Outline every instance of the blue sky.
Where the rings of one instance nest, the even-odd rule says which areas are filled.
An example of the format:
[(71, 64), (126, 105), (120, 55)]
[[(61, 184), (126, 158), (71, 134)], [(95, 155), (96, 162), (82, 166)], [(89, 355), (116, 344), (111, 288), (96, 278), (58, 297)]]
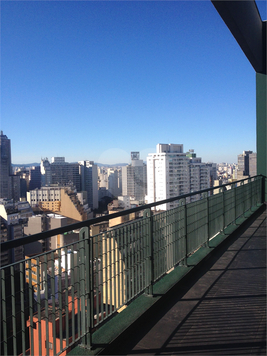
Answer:
[[(23, 163), (40, 162), (41, 157), (65, 156), (67, 161), (89, 160), (111, 164), (130, 161), (130, 151), (140, 151), (141, 158), (146, 160), (147, 154), (155, 151), (157, 143), (175, 143), (184, 144), (184, 151), (194, 149), (204, 162), (237, 162), (237, 156), (244, 150), (256, 150), (255, 72), (210, 1), (1, 1), (1, 130), (11, 139), (12, 163)], [(266, 18), (266, 1), (259, 1), (259, 10), (264, 21)]]

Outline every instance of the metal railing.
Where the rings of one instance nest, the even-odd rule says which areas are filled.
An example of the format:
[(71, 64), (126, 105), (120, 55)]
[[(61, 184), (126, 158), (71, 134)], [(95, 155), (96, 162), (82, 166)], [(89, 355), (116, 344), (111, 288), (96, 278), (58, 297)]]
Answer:
[[(153, 295), (153, 284), (171, 269), (180, 265), (187, 265), (187, 258), (204, 245), (209, 246), (209, 242), (213, 237), (248, 212), (262, 204), (262, 176), (256, 176), (244, 180), (188, 194), (147, 205), (74, 224), (42, 233), (7, 242), (1, 244), (2, 252), (23, 245), (76, 229), (80, 229), (78, 241), (1, 268), (1, 355), (29, 354), (48, 355), (65, 355), (76, 342), (89, 349), (92, 345), (92, 336), (95, 329), (142, 293)], [(139, 217), (90, 237), (90, 226), (98, 223), (134, 213)], [(177, 207), (167, 211), (156, 211), (157, 207), (175, 200)], [(200, 200), (188, 202), (197, 194)]]

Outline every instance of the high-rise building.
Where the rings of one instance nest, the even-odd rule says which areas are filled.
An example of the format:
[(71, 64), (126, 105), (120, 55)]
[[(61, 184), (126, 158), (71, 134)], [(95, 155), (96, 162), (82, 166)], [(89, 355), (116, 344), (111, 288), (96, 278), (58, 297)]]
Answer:
[(11, 146), (10, 139), (8, 139), (6, 135), (3, 134), (3, 131), (1, 131), (0, 136), (0, 198), (5, 198), (9, 199), (12, 198), (12, 194), (11, 183), (10, 177), (12, 173), (11, 158)]
[(237, 180), (243, 179), (250, 176), (251, 177), (257, 174), (257, 154), (252, 151), (243, 151), (243, 153), (239, 155), (238, 156)]
[(100, 201), (102, 197), (106, 196), (113, 197), (117, 197), (121, 195), (122, 193), (122, 173), (121, 168), (102, 167), (98, 167), (98, 177), (99, 199)]
[(147, 185), (146, 180), (147, 182), (146, 166), (142, 160), (140, 160), (140, 156), (139, 152), (131, 152), (131, 164), (126, 166), (122, 166), (122, 196), (130, 196), (134, 200), (141, 202), (139, 203), (144, 203), (147, 189)]
[[(183, 151), (183, 144), (158, 144), (156, 153), (149, 154), (147, 158), (147, 202), (150, 203), (166, 199), (188, 193), (190, 190), (190, 182), (189, 159)], [(178, 202), (171, 202), (157, 207), (158, 210), (167, 210), (177, 206)]]
[(250, 177), (252, 177), (256, 175), (257, 175), (257, 153), (253, 152), (255, 153), (251, 152), (253, 153), (249, 154), (249, 173)]
[(108, 168), (107, 171), (108, 186), (108, 190), (111, 194), (113, 197), (117, 197), (122, 194), (122, 174), (121, 169), (115, 168)]
[(43, 158), (45, 159), (41, 159), (40, 169), (41, 171), (41, 186), (50, 186), (52, 182), (51, 171), (50, 163), (48, 159), (49, 158)]
[(37, 188), (40, 189), (41, 187), (41, 171), (40, 166), (34, 166), (29, 168), (29, 190), (32, 190)]
[[(196, 156), (196, 154), (193, 150), (189, 150), (189, 151), (186, 155), (189, 159), (190, 192), (193, 192), (206, 189), (211, 187), (211, 167), (209, 164), (203, 163), (201, 158)], [(199, 195), (195, 195), (189, 199), (192, 201), (199, 200), (200, 196)]]
[[(202, 162), (201, 158), (197, 156), (193, 149), (186, 153), (183, 153), (183, 144), (158, 144), (156, 153), (149, 154), (147, 160), (147, 189), (148, 193), (147, 198), (147, 203), (150, 203), (175, 197), (185, 194), (206, 189), (211, 187), (211, 176), (214, 172), (212, 168), (216, 171), (216, 167)], [(161, 210), (167, 210), (175, 207), (178, 205), (178, 201), (174, 201), (160, 206), (156, 209)], [(196, 200), (200, 198), (199, 194), (198, 196), (187, 198), (187, 202)]]
[(97, 209), (98, 207), (98, 172), (97, 165), (95, 165), (93, 161), (79, 161), (79, 170), (81, 182), (81, 190), (87, 192), (87, 200), (88, 204), (91, 209)]
[(64, 185), (68, 186), (70, 185), (74, 185), (78, 192), (81, 190), (81, 185), (79, 171), (79, 163), (71, 163), (65, 162), (65, 157), (52, 157), (51, 164), (47, 158), (41, 160), (41, 164), (42, 186), (49, 186), (52, 184)]

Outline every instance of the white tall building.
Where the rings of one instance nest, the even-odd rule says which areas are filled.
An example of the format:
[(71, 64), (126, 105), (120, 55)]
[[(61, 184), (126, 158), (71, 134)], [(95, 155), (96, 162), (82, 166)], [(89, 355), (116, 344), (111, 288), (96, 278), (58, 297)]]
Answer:
[[(190, 189), (189, 159), (183, 151), (183, 144), (158, 144), (156, 153), (149, 154), (147, 158), (147, 203), (150, 203), (166, 199), (188, 193)], [(171, 208), (176, 207), (178, 203), (174, 201), (157, 207), (157, 210), (167, 210)]]
[(131, 197), (133, 199), (143, 203), (145, 199), (147, 189), (146, 184), (147, 179), (146, 174), (146, 166), (140, 158), (139, 152), (131, 152), (131, 164), (126, 166), (122, 166), (122, 195)]

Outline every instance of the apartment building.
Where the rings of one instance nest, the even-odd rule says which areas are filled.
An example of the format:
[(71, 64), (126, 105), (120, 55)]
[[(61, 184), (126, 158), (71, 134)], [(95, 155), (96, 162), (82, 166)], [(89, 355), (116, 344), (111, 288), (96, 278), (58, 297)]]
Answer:
[[(198, 157), (192, 148), (188, 153), (183, 153), (183, 144), (158, 144), (156, 153), (149, 154), (147, 160), (147, 203), (150, 203), (178, 196), (192, 192), (206, 189), (211, 187), (211, 176), (215, 177), (214, 173), (215, 165), (203, 163), (200, 157)], [(167, 210), (177, 206), (178, 202), (172, 202), (170, 203), (164, 204), (157, 208), (159, 210)], [(195, 197), (186, 199), (192, 201), (200, 198), (200, 196)]]
[[(183, 144), (158, 144), (157, 146), (156, 153), (149, 154), (147, 158), (147, 203), (150, 203), (166, 199), (187, 193), (190, 191), (190, 182), (189, 159), (183, 151)], [(167, 210), (176, 206), (177, 206), (177, 202), (172, 202), (157, 207), (157, 210)]]
[(139, 201), (140, 203), (144, 203), (147, 190), (147, 177), (146, 166), (140, 158), (140, 152), (131, 152), (131, 164), (126, 166), (122, 167), (122, 196), (128, 196), (135, 200)]

